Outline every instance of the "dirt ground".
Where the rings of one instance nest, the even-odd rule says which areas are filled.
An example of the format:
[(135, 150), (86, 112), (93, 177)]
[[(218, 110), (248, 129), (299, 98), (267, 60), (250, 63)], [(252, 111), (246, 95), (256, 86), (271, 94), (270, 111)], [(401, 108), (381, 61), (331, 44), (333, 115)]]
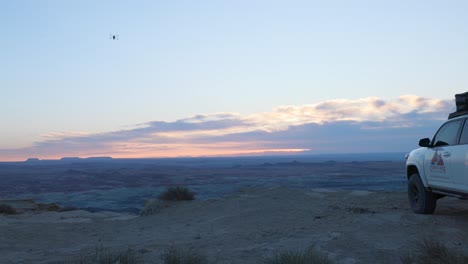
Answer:
[(207, 256), (211, 263), (259, 263), (262, 257), (271, 255), (274, 251), (287, 249), (298, 250), (312, 246), (326, 254), (337, 263), (400, 263), (400, 257), (409, 253), (417, 242), (427, 239), (440, 241), (449, 247), (468, 253), (468, 202), (450, 198), (440, 199), (435, 215), (416, 215), (409, 210), (406, 193), (392, 192), (343, 191), (271, 188), (267, 189), (247, 189), (238, 194), (209, 200), (172, 203), (158, 213), (150, 216), (140, 216), (106, 212), (92, 213), (84, 211), (25, 213), (14, 215), (0, 215), (0, 263), (45, 263), (75, 259), (86, 250), (101, 246), (116, 250), (134, 250), (148, 263), (160, 263), (160, 253), (172, 246), (186, 249), (191, 248)]

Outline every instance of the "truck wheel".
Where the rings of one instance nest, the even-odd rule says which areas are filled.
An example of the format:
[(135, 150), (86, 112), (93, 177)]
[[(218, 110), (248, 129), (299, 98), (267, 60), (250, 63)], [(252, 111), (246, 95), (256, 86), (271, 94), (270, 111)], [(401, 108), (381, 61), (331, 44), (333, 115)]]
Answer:
[(435, 211), (437, 200), (437, 196), (431, 192), (426, 190), (420, 178), (419, 174), (415, 174), (411, 175), (408, 181), (408, 197), (411, 208), (415, 213), (420, 214), (431, 214)]

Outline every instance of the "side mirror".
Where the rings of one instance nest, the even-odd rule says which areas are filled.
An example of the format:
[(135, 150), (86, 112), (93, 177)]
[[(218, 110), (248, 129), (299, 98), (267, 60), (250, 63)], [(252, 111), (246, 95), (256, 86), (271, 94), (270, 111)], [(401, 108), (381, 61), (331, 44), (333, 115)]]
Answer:
[(424, 138), (419, 141), (419, 146), (422, 147), (429, 147), (430, 145), (430, 139), (428, 138)]

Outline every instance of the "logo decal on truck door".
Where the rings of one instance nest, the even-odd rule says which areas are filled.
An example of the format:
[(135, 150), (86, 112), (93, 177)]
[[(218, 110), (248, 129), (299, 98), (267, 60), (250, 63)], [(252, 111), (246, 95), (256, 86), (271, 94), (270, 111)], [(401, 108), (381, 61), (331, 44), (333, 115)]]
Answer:
[(431, 166), (430, 168), (431, 172), (435, 171), (439, 171), (443, 173), (447, 172), (446, 171), (446, 168), (441, 154), (438, 154), (438, 150), (437, 149), (431, 161)]

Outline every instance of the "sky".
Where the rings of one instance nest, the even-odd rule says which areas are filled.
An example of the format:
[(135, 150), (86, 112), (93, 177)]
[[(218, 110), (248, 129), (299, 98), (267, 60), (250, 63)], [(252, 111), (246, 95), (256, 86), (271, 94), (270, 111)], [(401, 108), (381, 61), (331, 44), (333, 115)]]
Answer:
[[(0, 161), (24, 160), (28, 158), (53, 159), (64, 157), (110, 156), (120, 158), (255, 155), (278, 153), (343, 153), (408, 151), (416, 147), (419, 138), (430, 137), (454, 108), (454, 95), (468, 91), (468, 28), (468, 1), (363, 1), (277, 1), (271, 0), (207, 1), (52, 1), (0, 0)], [(111, 40), (110, 35), (118, 35), (118, 40)]]

